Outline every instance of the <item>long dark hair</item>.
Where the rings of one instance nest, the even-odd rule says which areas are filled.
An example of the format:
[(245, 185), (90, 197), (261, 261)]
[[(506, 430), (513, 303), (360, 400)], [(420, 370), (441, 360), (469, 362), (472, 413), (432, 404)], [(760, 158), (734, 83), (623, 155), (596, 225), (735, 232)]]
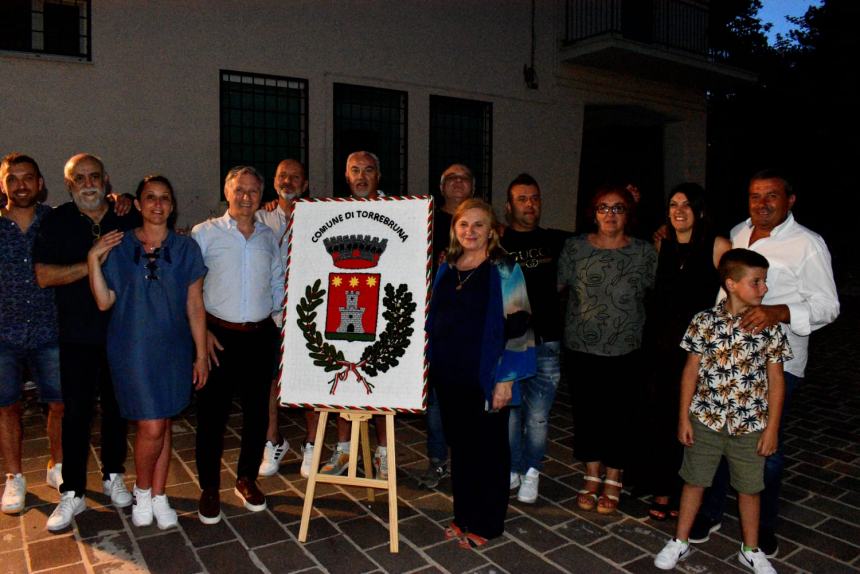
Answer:
[(139, 183), (135, 193), (136, 200), (140, 202), (145, 185), (150, 182), (159, 183), (166, 187), (169, 193), (173, 208), (167, 222), (168, 229), (173, 230), (177, 220), (178, 211), (175, 193), (174, 189), (169, 179), (162, 175), (158, 174), (146, 175)]
[(680, 193), (685, 196), (693, 213), (694, 220), (690, 242), (696, 244), (702, 243), (707, 235), (710, 227), (707, 217), (705, 206), (705, 190), (701, 185), (691, 182), (683, 182), (673, 187), (670, 192), (666, 201), (665, 218), (670, 239), (677, 242), (677, 238), (675, 230), (671, 223), (669, 215), (669, 207), (674, 195)]

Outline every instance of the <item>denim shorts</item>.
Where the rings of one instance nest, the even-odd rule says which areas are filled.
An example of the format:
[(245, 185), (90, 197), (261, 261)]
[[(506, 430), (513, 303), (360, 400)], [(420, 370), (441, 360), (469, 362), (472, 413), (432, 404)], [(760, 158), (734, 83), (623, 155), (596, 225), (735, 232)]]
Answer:
[(21, 399), (24, 377), (24, 366), (28, 368), (30, 374), (37, 386), (39, 402), (62, 402), (59, 368), (59, 349), (57, 344), (48, 345), (32, 349), (15, 349), (0, 342), (0, 407), (8, 407)]
[(686, 483), (697, 486), (710, 487), (722, 456), (726, 457), (729, 466), (730, 482), (737, 492), (745, 494), (754, 494), (764, 490), (764, 466), (766, 457), (757, 454), (756, 448), (763, 431), (758, 431), (736, 436), (729, 435), (725, 426), (719, 433), (711, 429), (691, 415), (694, 437), (694, 446), (684, 448), (683, 462), (679, 474)]

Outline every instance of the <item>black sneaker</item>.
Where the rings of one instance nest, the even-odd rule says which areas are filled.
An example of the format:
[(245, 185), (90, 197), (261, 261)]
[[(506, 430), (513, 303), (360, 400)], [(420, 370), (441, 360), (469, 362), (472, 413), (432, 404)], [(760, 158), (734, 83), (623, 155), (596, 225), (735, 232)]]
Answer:
[(778, 555), (779, 547), (778, 540), (773, 532), (761, 530), (759, 534), (759, 548), (761, 552), (765, 554), (767, 558), (773, 558)]
[(711, 520), (702, 514), (697, 514), (694, 522), (689, 534), (688, 541), (691, 543), (703, 543), (708, 541), (711, 534), (717, 531), (721, 528), (721, 522)]
[(437, 459), (430, 459), (428, 467), (422, 475), (418, 479), (419, 486), (428, 489), (436, 488), (442, 479), (448, 475), (448, 465), (447, 461), (440, 461)]

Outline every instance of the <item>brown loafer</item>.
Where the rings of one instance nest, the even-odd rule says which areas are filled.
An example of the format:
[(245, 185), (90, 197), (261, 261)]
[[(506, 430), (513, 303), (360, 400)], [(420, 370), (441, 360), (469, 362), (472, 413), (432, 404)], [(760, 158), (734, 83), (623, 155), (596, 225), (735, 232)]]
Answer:
[(265, 510), (267, 506), (265, 497), (256, 484), (254, 480), (247, 478), (239, 478), (236, 483), (234, 491), (237, 496), (241, 499), (246, 509), (256, 512)]
[(220, 505), (220, 494), (218, 489), (204, 489), (201, 493), (198, 506), (198, 518), (204, 524), (211, 525), (220, 522), (222, 515)]

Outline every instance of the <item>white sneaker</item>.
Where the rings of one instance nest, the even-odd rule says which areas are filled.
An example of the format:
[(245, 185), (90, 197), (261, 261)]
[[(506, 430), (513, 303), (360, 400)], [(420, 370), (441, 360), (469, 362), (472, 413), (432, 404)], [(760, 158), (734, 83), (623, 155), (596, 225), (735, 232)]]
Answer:
[(73, 518), (85, 510), (86, 506), (84, 496), (75, 496), (75, 491), (67, 491), (61, 495), (60, 502), (47, 520), (46, 527), (49, 531), (56, 531), (61, 530), (69, 526)]
[(521, 482), (520, 474), (515, 472), (510, 472), (510, 490), (516, 489), (520, 486)]
[(112, 504), (118, 508), (125, 508), (132, 504), (133, 499), (124, 482), (124, 475), (120, 473), (111, 473), (108, 480), (103, 481), (103, 492), (106, 496), (110, 496)]
[(387, 448), (385, 447), (377, 446), (373, 459), (373, 465), (376, 472), (376, 479), (387, 480), (388, 476), (387, 453)]
[(738, 555), (739, 562), (749, 568), (756, 574), (776, 574), (777, 571), (775, 570), (763, 552), (758, 547), (750, 551), (745, 551), (742, 545)]
[(177, 513), (170, 505), (166, 494), (152, 496), (152, 510), (156, 520), (158, 529), (165, 530), (178, 525)]
[(276, 445), (269, 441), (266, 442), (262, 461), (258, 471), (260, 476), (273, 476), (278, 472), (280, 464), (286, 453), (289, 449), (289, 444), (285, 437), (280, 444)]
[(656, 556), (654, 560), (654, 565), (658, 568), (664, 570), (672, 570), (678, 562), (687, 558), (691, 552), (691, 544), (680, 541), (673, 537)]
[(134, 505), (132, 509), (132, 521), (135, 526), (142, 527), (151, 525), (153, 521), (153, 502), (151, 489), (139, 489), (136, 484), (133, 489), (134, 501)]
[(311, 468), (314, 450), (314, 444), (309, 442), (305, 444), (302, 450), (303, 457), (302, 462), (300, 469), (300, 475), (305, 478), (309, 477), (309, 475)]
[(59, 489), (63, 482), (62, 473), (62, 463), (56, 463), (51, 467), (47, 468), (46, 473), (46, 481), (48, 485), (59, 490)]
[(538, 496), (539, 476), (539, 470), (530, 467), (526, 474), (521, 477), (521, 482), (517, 496), (517, 500), (521, 502), (530, 504), (536, 501)]
[(18, 513), (24, 509), (26, 494), (26, 480), (21, 473), (13, 474), (7, 472), (5, 486), (2, 498), (2, 512), (8, 514)]

